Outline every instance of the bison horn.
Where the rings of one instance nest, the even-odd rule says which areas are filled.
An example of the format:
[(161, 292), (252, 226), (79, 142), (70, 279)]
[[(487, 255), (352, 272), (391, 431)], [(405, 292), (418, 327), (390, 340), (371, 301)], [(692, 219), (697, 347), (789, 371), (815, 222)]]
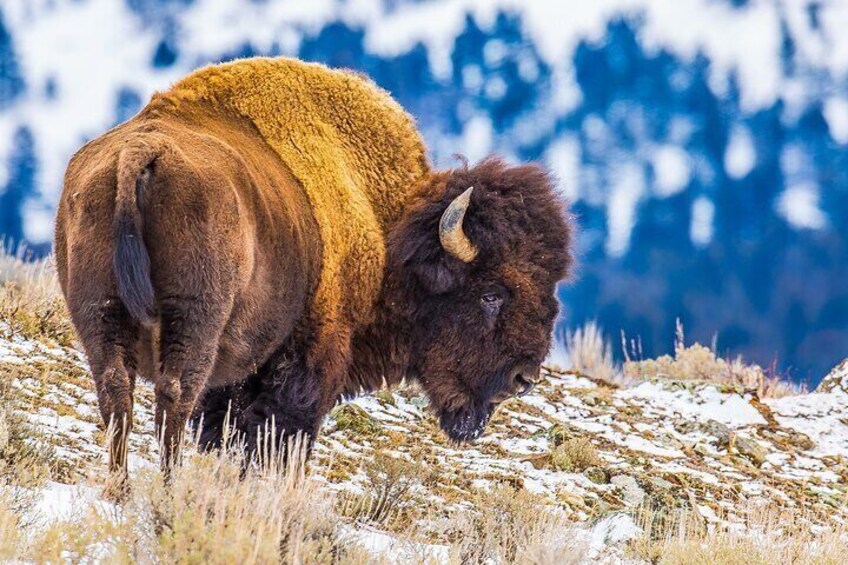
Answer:
[(441, 217), (439, 228), (440, 243), (447, 253), (466, 263), (473, 261), (478, 254), (478, 250), (463, 231), (463, 221), (470, 202), (473, 187), (470, 187), (452, 201)]

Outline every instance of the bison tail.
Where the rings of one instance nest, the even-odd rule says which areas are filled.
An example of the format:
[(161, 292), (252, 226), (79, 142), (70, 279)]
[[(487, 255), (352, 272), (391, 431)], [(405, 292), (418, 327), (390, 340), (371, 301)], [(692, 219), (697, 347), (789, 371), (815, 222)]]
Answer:
[(114, 250), (113, 265), (116, 278), (118, 295), (133, 318), (146, 326), (150, 326), (156, 314), (155, 296), (151, 276), (150, 258), (143, 236), (143, 216), (140, 204), (142, 196), (151, 183), (153, 172), (153, 164), (158, 154), (157, 149), (146, 143), (139, 143), (125, 147), (121, 152), (118, 160), (115, 214), (113, 220)]

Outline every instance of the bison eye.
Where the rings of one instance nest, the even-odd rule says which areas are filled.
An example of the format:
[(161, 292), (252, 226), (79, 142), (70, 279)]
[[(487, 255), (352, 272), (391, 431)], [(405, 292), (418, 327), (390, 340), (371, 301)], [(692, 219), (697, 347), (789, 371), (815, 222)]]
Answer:
[(497, 316), (503, 303), (503, 298), (496, 293), (492, 292), (488, 292), (481, 296), (481, 305), (486, 315), (492, 318)]

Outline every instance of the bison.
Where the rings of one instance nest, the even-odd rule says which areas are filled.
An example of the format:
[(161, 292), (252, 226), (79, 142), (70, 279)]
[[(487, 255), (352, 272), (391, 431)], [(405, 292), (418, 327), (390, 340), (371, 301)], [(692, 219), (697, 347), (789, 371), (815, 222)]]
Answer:
[(126, 474), (126, 439), (132, 425), (133, 389), (137, 375), (154, 383), (157, 430), (163, 440), (163, 466), (175, 462), (186, 422), (193, 415), (203, 421), (202, 445), (219, 443), (228, 411), (250, 446), (255, 444), (258, 428), (273, 423), (281, 440), (301, 432), (314, 439), (322, 419), (340, 399), (408, 378), (420, 382), (447, 436), (460, 443), (478, 438), (498, 402), (528, 391), (537, 380), (557, 312), (555, 287), (571, 267), (570, 228), (565, 207), (549, 174), (537, 165), (510, 166), (495, 158), (445, 171), (432, 171), (414, 121), (385, 93), (361, 75), (286, 58), (254, 58), (200, 69), (154, 97), (139, 114), (79, 149), (68, 165), (56, 223), (55, 252), (61, 286), (93, 374), (102, 418), (116, 429), (110, 445), (110, 469)]

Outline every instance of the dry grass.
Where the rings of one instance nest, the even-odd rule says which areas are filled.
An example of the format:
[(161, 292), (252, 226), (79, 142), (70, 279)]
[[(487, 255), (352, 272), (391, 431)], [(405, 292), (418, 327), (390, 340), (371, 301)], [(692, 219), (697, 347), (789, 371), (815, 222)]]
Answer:
[(41, 299), (30, 295), (14, 283), (7, 282), (0, 289), (0, 321), (4, 322), (12, 333), (33, 339), (50, 339), (64, 346), (70, 346), (75, 335), (64, 301), (60, 298), (48, 299)]
[(224, 454), (196, 456), (191, 463), (177, 468), (168, 486), (160, 473), (146, 473), (140, 477), (140, 484), (134, 487), (136, 512), (151, 524), (140, 543), (160, 562), (247, 563), (285, 562), (290, 563), (331, 563), (335, 557), (344, 554), (330, 502), (317, 489), (315, 483), (303, 476), (303, 455), (288, 457), (289, 465), (283, 465), (278, 458), (260, 467), (252, 466), (242, 478), (242, 467), (236, 451)]
[(602, 329), (594, 321), (590, 321), (573, 331), (566, 332), (565, 339), (566, 355), (573, 369), (588, 376), (611, 383), (621, 384), (621, 375), (614, 362), (609, 341), (604, 337)]
[(140, 562), (167, 563), (255, 564), (268, 563), (337, 564), (366, 562), (364, 550), (344, 538), (339, 517), (333, 512), (331, 499), (304, 472), (304, 451), (296, 445), (286, 465), (276, 456), (266, 458), (263, 464), (244, 469), (236, 447), (214, 454), (194, 454), (166, 480), (161, 471), (146, 469), (132, 479), (129, 498), (118, 506), (100, 503), (50, 524), (44, 529), (32, 528), (18, 537), (16, 524), (19, 514), (0, 497), (0, 554), (38, 563), (83, 562), (133, 563)]
[[(583, 562), (586, 558), (585, 538), (554, 507), (526, 490), (507, 485), (496, 486), (489, 491), (462, 491), (453, 507), (434, 507), (418, 493), (417, 485), (438, 482), (422, 465), (379, 452), (361, 466), (367, 480), (361, 496), (338, 500), (305, 474), (301, 456), (289, 457), (288, 469), (272, 453), (262, 465), (243, 469), (238, 448), (207, 455), (190, 454), (167, 483), (162, 473), (151, 468), (133, 473), (129, 498), (117, 506), (104, 503), (93, 504), (68, 517), (37, 526), (31, 513), (33, 493), (46, 479), (57, 477), (55, 457), (38, 442), (38, 433), (20, 414), (11, 370), (0, 379), (0, 559), (39, 563), (73, 562), (256, 563), (354, 564), (378, 562), (380, 558), (365, 551), (350, 532), (364, 521), (393, 533), (423, 563), (433, 560), (424, 543), (445, 543), (451, 563), (527, 563), (540, 565)], [(800, 518), (775, 512), (750, 517), (747, 536), (730, 530), (708, 531), (699, 517), (691, 512), (674, 515), (666, 512), (643, 518), (645, 534), (628, 546), (633, 556), (654, 563), (799, 563), (841, 563), (848, 547), (848, 531), (844, 529), (818, 535)], [(769, 376), (761, 368), (718, 358), (712, 349), (697, 345), (685, 347), (681, 329), (673, 355), (650, 361), (629, 361), (618, 371), (610, 347), (598, 325), (591, 323), (569, 334), (565, 341), (573, 368), (592, 377), (614, 383), (655, 378), (725, 383), (756, 391), (763, 397), (796, 392), (794, 388)], [(23, 252), (0, 251), (0, 331), (68, 344), (73, 336), (50, 260), (28, 262)], [(588, 439), (563, 437), (552, 441), (551, 464), (562, 471), (580, 472), (601, 463), (596, 451)], [(371, 440), (388, 432), (363, 410), (349, 404), (333, 413), (337, 427)], [(57, 369), (63, 379), (75, 378), (72, 367)], [(419, 395), (418, 389), (402, 388), (400, 395)], [(21, 370), (39, 372), (33, 366)]]
[(36, 259), (22, 246), (14, 247), (4, 242), (0, 242), (0, 283), (12, 283), (19, 287), (25, 289), (27, 296), (36, 299), (50, 299), (59, 297), (61, 293), (56, 275), (52, 256), (42, 259)]
[(717, 356), (713, 348), (709, 348), (697, 343), (686, 347), (682, 325), (678, 322), (674, 356), (664, 355), (655, 359), (633, 361), (628, 359), (623, 366), (623, 373), (626, 378), (633, 380), (665, 379), (683, 381), (696, 381), (739, 386), (746, 390), (756, 392), (760, 398), (775, 398), (800, 393), (801, 389), (795, 385), (768, 374), (758, 365), (744, 363), (740, 356), (733, 360), (726, 360)]
[(768, 506), (751, 510), (746, 517), (745, 523), (731, 527), (707, 526), (701, 517), (690, 510), (673, 513), (642, 510), (638, 519), (644, 533), (630, 543), (629, 550), (632, 556), (653, 563), (668, 565), (702, 564), (707, 565), (769, 565), (780, 564), (803, 565), (834, 565), (844, 563), (848, 545), (848, 525), (836, 525), (828, 530), (817, 529), (803, 515), (788, 509)]
[(551, 451), (551, 463), (554, 469), (560, 471), (576, 473), (582, 472), (590, 467), (598, 466), (602, 463), (595, 448), (587, 438), (572, 438), (565, 441), (554, 447)]
[[(585, 555), (585, 540), (557, 509), (542, 498), (509, 484), (496, 484), (489, 490), (471, 490), (459, 505), (447, 508), (443, 506), (433, 507), (430, 502), (416, 495), (416, 487), (440, 480), (422, 464), (378, 453), (362, 467), (368, 479), (361, 494), (341, 496), (339, 505), (341, 513), (359, 523), (364, 521), (392, 534), (398, 542), (394, 557), (404, 562), (425, 563), (442, 563), (445, 559), (454, 564), (476, 563), (533, 564), (540, 565), (581, 562)], [(446, 546), (447, 554), (433, 554), (432, 543)], [(403, 551), (401, 559), (396, 552)]]
[[(378, 453), (363, 468), (368, 480), (361, 495), (342, 495), (340, 501), (341, 513), (358, 523), (364, 521), (392, 533), (398, 541), (394, 556), (399, 562), (434, 563), (448, 562), (457, 564), (476, 563), (526, 564), (550, 565), (581, 562), (585, 555), (585, 541), (560, 513), (544, 499), (509, 484), (495, 484), (491, 490), (475, 490), (467, 494), (460, 505), (452, 508), (434, 507), (427, 501), (415, 497), (416, 486), (440, 480), (422, 464)], [(447, 555), (433, 553), (432, 543), (447, 545)]]
[(2, 483), (0, 483), (0, 562), (12, 561), (18, 557), (18, 549), (20, 545), (20, 526), (17, 512), (13, 509), (13, 503), (7, 491), (3, 489)]
[[(526, 491), (503, 486), (470, 501), (472, 507), (447, 515), (416, 498), (417, 486), (435, 481), (424, 465), (379, 453), (361, 466), (367, 479), (364, 493), (352, 505), (349, 499), (340, 501), (305, 475), (302, 456), (289, 457), (287, 468), (273, 454), (245, 471), (237, 447), (214, 454), (190, 454), (167, 481), (159, 470), (143, 469), (133, 473), (128, 497), (117, 505), (100, 501), (85, 506), (60, 519), (47, 520), (32, 515), (33, 497), (46, 479), (55, 478), (53, 455), (38, 449), (37, 431), (28, 425), (18, 409), (14, 380), (25, 375), (8, 374), (0, 383), (0, 559), (39, 563), (73, 562), (256, 563), (350, 564), (379, 562), (383, 558), (364, 551), (350, 527), (364, 521), (393, 532), (410, 558), (421, 563), (433, 561), (433, 554), (426, 544), (436, 541), (449, 544), (450, 557), (457, 563), (479, 562), (486, 556), (495, 556), (502, 563), (568, 563), (576, 544), (567, 524), (543, 502)], [(11, 334), (69, 344), (73, 336), (50, 260), (28, 261), (25, 252), (14, 252), (0, 248), (0, 321)], [(338, 427), (366, 437), (382, 433), (382, 426), (362, 410), (349, 404), (332, 413)], [(20, 366), (32, 378), (45, 378), (35, 368)], [(417, 390), (406, 388), (401, 393), (418, 394)], [(441, 520), (445, 528), (431, 525)]]
[(103, 562), (119, 564), (136, 563), (133, 545), (135, 540), (132, 518), (125, 518), (118, 514), (112, 515), (106, 510), (93, 508), (86, 512), (50, 523), (22, 545), (19, 551), (24, 559), (38, 564)]
[(51, 476), (54, 458), (51, 448), (41, 438), (37, 430), (27, 422), (20, 410), (21, 404), (20, 394), (13, 384), (11, 379), (4, 375), (0, 380), (0, 484), (6, 484), (18, 487), (31, 488), (38, 487)]
[(336, 430), (343, 431), (348, 431), (362, 437), (366, 437), (374, 435), (382, 431), (382, 425), (362, 408), (353, 404), (344, 404), (332, 410), (330, 417), (336, 422)]
[(632, 341), (629, 352), (624, 339), (625, 364), (619, 368), (614, 361), (610, 343), (605, 337), (601, 328), (593, 321), (575, 330), (566, 332), (564, 352), (554, 355), (558, 359), (566, 358), (572, 369), (595, 379), (621, 386), (626, 386), (647, 380), (656, 379), (703, 382), (738, 386), (749, 391), (754, 391), (762, 398), (774, 398), (801, 393), (803, 389), (774, 375), (755, 364), (747, 364), (739, 357), (730, 361), (717, 356), (714, 348), (695, 343), (686, 347), (682, 324), (678, 321), (674, 355), (664, 355), (654, 359), (642, 360), (639, 341)]
[(362, 493), (343, 495), (340, 500), (340, 513), (359, 521), (365, 521), (401, 533), (406, 530), (414, 519), (421, 516), (416, 510), (415, 501), (412, 495), (414, 488), (428, 482), (432, 478), (424, 465), (382, 452), (376, 452), (372, 459), (364, 463), (363, 470), (367, 479)]
[(118, 506), (103, 501), (73, 509), (71, 515), (52, 520), (34, 513), (35, 501), (45, 480), (55, 476), (52, 453), (42, 450), (37, 432), (17, 409), (21, 399), (10, 378), (0, 379), (0, 559), (39, 563), (75, 563), (98, 562), (121, 563), (300, 563), (307, 564), (366, 563), (364, 549), (344, 539), (341, 520), (333, 511), (333, 500), (304, 474), (304, 451), (295, 445), (292, 456), (283, 458), (274, 453), (266, 454), (261, 463), (244, 469), (239, 445), (215, 454), (193, 454), (166, 479), (161, 471), (147, 468), (133, 474), (128, 497)]
[(583, 540), (569, 523), (543, 501), (526, 490), (500, 484), (489, 491), (478, 494), (473, 501), (476, 510), (465, 511), (453, 518), (454, 538), (450, 555), (452, 563), (489, 563), (550, 565), (579, 563), (583, 561), (587, 549)]
[(63, 345), (70, 345), (74, 335), (73, 330), (59, 286), (52, 257), (35, 260), (22, 247), (14, 250), (4, 243), (0, 248), (0, 321), (4, 322), (12, 333), (35, 339), (49, 338)]

